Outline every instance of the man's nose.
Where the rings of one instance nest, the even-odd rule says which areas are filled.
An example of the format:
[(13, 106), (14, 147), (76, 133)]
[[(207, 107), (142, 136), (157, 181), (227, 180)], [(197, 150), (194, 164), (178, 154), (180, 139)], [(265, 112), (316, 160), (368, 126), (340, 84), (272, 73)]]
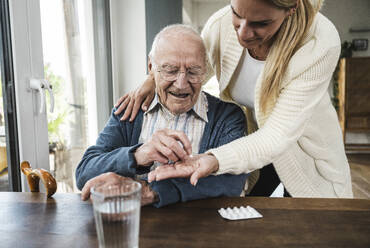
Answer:
[(248, 40), (249, 40), (254, 37), (254, 33), (252, 28), (249, 27), (246, 21), (242, 21), (239, 26), (237, 30), (238, 35), (240, 39), (245, 41)]
[(188, 78), (187, 80), (187, 75), (186, 71), (180, 71), (177, 79), (174, 83), (174, 87), (175, 86), (180, 89), (183, 89), (188, 87), (189, 85)]

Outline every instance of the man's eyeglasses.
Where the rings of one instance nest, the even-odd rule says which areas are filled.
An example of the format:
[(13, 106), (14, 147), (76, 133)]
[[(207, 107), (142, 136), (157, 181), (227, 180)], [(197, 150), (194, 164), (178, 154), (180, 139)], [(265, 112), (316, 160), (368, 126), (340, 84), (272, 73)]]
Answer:
[(156, 66), (156, 71), (158, 71), (163, 79), (167, 81), (176, 81), (181, 73), (185, 73), (185, 75), (190, 83), (195, 84), (201, 83), (204, 78), (205, 73), (203, 69), (197, 66), (195, 67), (187, 68), (186, 71), (181, 71), (177, 66), (167, 65), (163, 65), (159, 67)]

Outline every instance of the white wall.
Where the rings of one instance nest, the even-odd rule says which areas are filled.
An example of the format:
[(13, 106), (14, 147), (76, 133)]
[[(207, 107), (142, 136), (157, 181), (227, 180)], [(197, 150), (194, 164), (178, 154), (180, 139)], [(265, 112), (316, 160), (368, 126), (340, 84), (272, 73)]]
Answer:
[(145, 0), (110, 0), (111, 30), (112, 61), (113, 81), (113, 97), (114, 101), (124, 94), (129, 92), (135, 89), (144, 81), (146, 73), (146, 39), (145, 16)]
[[(338, 30), (342, 43), (345, 41), (351, 41), (356, 38), (365, 38), (370, 40), (370, 32), (362, 32), (350, 33), (349, 30), (351, 28), (366, 28), (370, 29), (370, 0), (326, 0), (323, 7), (321, 12), (331, 20), (334, 24)], [(354, 52), (353, 55), (354, 57), (365, 56), (370, 56), (370, 48), (366, 51), (362, 51)]]
[(195, 27), (195, 26), (192, 20), (192, 7), (193, 1), (191, 0), (183, 0), (183, 24), (192, 25)]
[(216, 11), (222, 8), (230, 3), (230, 1), (226, 0), (216, 0), (211, 2), (197, 2), (191, 7), (193, 7), (193, 11), (194, 17), (195, 17), (198, 24), (199, 31), (201, 31), (209, 17)]
[[(213, 13), (225, 6), (229, 4), (231, 2), (228, 0), (183, 0), (183, 4), (185, 11), (189, 16), (191, 20), (191, 23), (196, 29), (200, 32), (208, 19)], [(186, 24), (190, 24), (190, 23), (186, 23)]]

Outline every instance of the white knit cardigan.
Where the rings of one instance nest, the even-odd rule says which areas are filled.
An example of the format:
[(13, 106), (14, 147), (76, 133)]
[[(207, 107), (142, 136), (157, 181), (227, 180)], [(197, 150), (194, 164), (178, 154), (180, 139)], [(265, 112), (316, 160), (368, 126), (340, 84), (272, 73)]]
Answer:
[[(334, 197), (349, 198), (353, 197), (349, 165), (346, 157), (340, 128), (336, 112), (331, 103), (328, 91), (328, 86), (339, 57), (340, 49), (340, 41), (336, 28), (326, 17), (319, 13), (316, 16), (308, 37), (301, 48), (292, 56), (287, 69), (277, 101), (268, 103), (265, 114), (260, 111), (259, 107), (262, 77), (258, 77), (255, 90), (255, 110), (258, 128), (255, 132), (218, 148), (209, 150), (219, 160), (219, 169), (216, 174), (230, 173), (234, 174), (247, 173), (257, 170), (272, 162), (279, 177), (290, 194), (294, 197)], [(234, 79), (233, 74), (239, 63), (243, 50), (238, 41), (232, 24), (230, 6), (227, 6), (214, 14), (208, 21), (202, 33), (209, 56), (209, 65), (219, 81), (220, 95), (221, 99), (232, 102), (228, 86)], [(248, 126), (252, 126), (252, 118), (248, 118)]]

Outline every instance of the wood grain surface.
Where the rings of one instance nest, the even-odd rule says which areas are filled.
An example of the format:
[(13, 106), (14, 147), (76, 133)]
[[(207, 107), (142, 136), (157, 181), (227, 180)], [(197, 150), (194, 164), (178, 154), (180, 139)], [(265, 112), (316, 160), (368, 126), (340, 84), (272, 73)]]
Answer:
[[(141, 213), (140, 238), (139, 247), (294, 247), (370, 247), (370, 200), (354, 199), (316, 199), (294, 198), (265, 198), (251, 197), (249, 198), (217, 198), (176, 204), (158, 209), (148, 206), (142, 208)], [(91, 203), (81, 201), (79, 194), (55, 194), (53, 198), (47, 199), (44, 193), (0, 193), (0, 247), (98, 247), (92, 207)], [(247, 205), (254, 207), (262, 214), (264, 218), (238, 221), (228, 221), (221, 218), (216, 210), (222, 207), (245, 206)]]

